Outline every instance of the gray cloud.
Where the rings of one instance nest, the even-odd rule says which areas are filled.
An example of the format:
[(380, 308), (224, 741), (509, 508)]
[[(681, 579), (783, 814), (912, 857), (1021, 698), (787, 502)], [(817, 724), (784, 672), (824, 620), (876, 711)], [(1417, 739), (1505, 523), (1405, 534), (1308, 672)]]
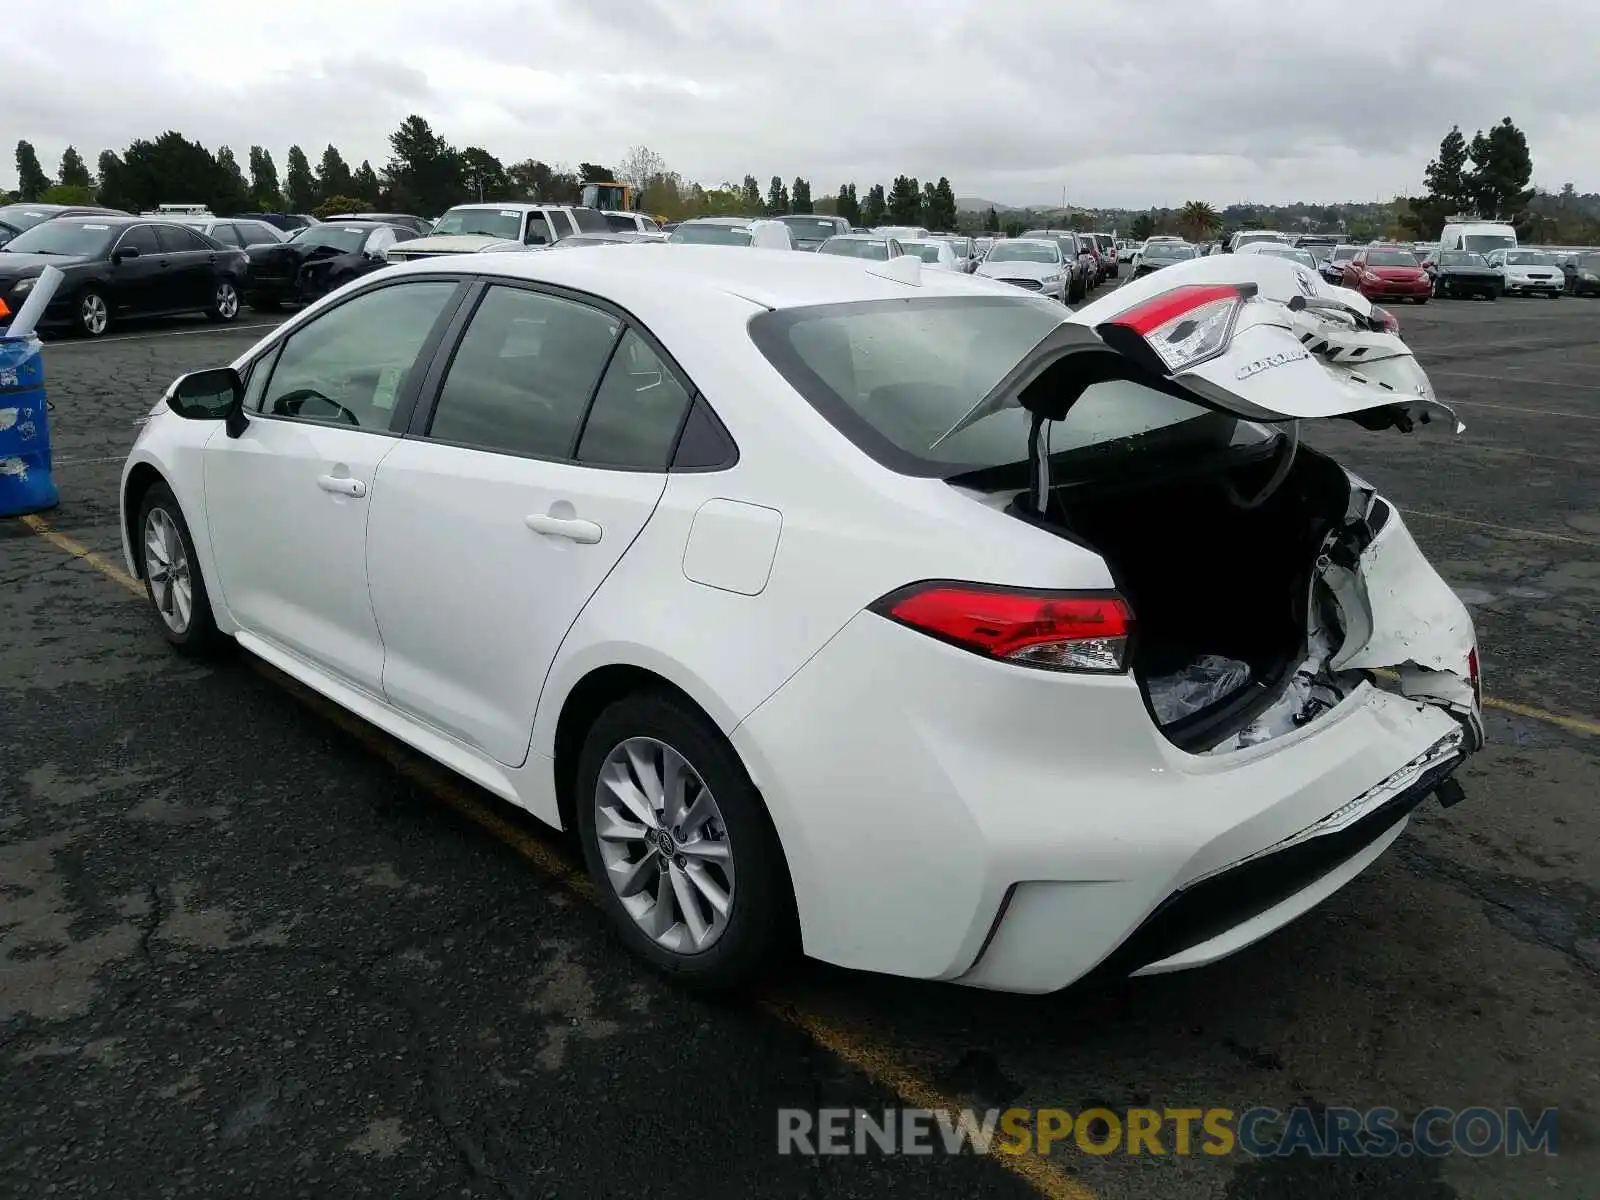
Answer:
[(1330, 19), (1339, 10), (1292, 0), (1139, 0), (1063, 5), (1037, 0), (893, 0), (841, 9), (789, 0), (495, 0), (454, 7), (431, 0), (391, 0), (382, 11), (282, 0), (248, 17), (195, 0), (129, 0), (111, 18), (98, 0), (60, 0), (10, 13), (0, 103), (7, 129), (34, 142), (48, 170), (69, 142), (87, 157), (172, 127), (211, 146), (265, 144), (281, 163), (291, 142), (314, 158), (331, 141), (352, 161), (387, 159), (387, 135), (414, 110), (456, 145), (479, 144), (503, 158), (615, 162), (631, 144), (648, 144), (684, 175), (710, 184), (751, 174), (809, 177), (819, 195), (850, 179), (864, 187), (900, 174), (950, 178), (958, 193), (1020, 203), (1054, 200), (1135, 206), (1205, 200), (1373, 199), (1420, 187), (1420, 171), (1451, 123), (1470, 133), (1510, 114), (1530, 136), (1537, 183), (1600, 188), (1600, 76), (1590, 71), (1596, 14), (1573, 0), (1521, 0), (1513, 17), (1491, 0), (1416, 0)]

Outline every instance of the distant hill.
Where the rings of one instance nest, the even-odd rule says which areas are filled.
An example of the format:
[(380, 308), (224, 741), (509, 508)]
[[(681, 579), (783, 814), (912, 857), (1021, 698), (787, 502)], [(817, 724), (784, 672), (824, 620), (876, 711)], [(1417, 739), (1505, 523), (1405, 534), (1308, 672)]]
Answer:
[(957, 197), (955, 203), (958, 212), (973, 212), (982, 213), (991, 208), (995, 209), (997, 213), (1024, 211), (1017, 207), (982, 198), (972, 197)]

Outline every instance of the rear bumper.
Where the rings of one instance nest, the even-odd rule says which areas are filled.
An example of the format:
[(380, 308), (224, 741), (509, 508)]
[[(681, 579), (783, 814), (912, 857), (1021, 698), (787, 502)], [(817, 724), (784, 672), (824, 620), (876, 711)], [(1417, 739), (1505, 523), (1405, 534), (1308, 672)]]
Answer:
[(1362, 685), (1335, 710), (1280, 738), (1241, 750), (1189, 756), (1159, 734), (1134, 679), (1024, 670), (949, 647), (870, 614), (861, 614), (734, 731), (733, 739), (768, 805), (791, 871), (807, 954), (848, 967), (1036, 994), (1062, 989), (1104, 963), (1130, 973), (1198, 966), (1248, 945), (1313, 906), (1382, 853), (1382, 841), (1439, 782), (1424, 772), (1458, 766), (1468, 747), (1468, 732), (1447, 710)]

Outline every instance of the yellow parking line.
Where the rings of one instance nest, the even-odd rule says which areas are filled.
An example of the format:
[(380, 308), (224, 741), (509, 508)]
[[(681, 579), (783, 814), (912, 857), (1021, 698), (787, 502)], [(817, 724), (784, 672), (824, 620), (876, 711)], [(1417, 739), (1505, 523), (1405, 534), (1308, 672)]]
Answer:
[(22, 523), (44, 540), (87, 564), (100, 573), (141, 598), (146, 594), (144, 585), (130, 575), (118, 564), (83, 545), (74, 539), (55, 530), (42, 518), (36, 515), (29, 515), (21, 518)]
[[(473, 822), (552, 879), (591, 902), (598, 901), (591, 879), (557, 850), (514, 825), (450, 778), (444, 768), (432, 769), (412, 753), (335, 704), (263, 662), (252, 658), (251, 667), (329, 720), (408, 779)], [(959, 1111), (964, 1102), (900, 1063), (886, 1050), (831, 1020), (775, 997), (762, 1000), (760, 1007), (893, 1094), (907, 1107)], [(1098, 1200), (1097, 1193), (1070, 1177), (1050, 1159), (1037, 1155), (1006, 1154), (994, 1149), (986, 1157), (1050, 1200)], [(31, 515), (22, 522), (40, 537), (88, 565), (127, 590), (142, 597), (145, 587), (117, 564), (52, 528), (44, 519)]]

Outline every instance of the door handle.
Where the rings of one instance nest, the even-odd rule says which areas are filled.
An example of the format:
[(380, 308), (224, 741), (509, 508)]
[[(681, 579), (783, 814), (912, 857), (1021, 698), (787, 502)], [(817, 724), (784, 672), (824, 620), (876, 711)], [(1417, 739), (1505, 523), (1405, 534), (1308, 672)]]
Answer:
[(346, 476), (325, 475), (318, 476), (318, 487), (327, 492), (357, 498), (365, 497), (367, 489), (365, 483), (361, 480)]
[(575, 518), (563, 518), (542, 514), (530, 514), (524, 518), (524, 523), (530, 530), (545, 535), (565, 538), (580, 544), (595, 544), (601, 541), (603, 531), (601, 526), (593, 522)]

